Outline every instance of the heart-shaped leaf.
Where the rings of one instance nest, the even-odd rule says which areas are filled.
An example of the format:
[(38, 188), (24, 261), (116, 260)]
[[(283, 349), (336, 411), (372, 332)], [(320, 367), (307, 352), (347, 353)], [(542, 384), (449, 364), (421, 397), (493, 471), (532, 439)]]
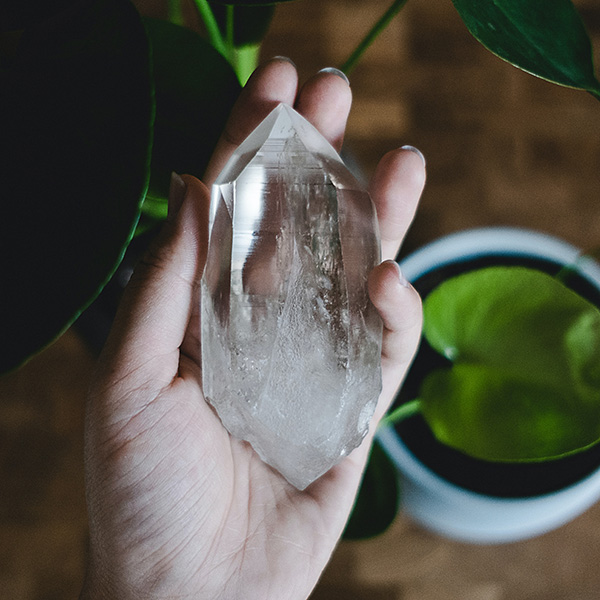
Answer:
[(367, 467), (353, 510), (343, 535), (344, 539), (362, 539), (376, 536), (384, 532), (392, 523), (397, 513), (399, 505), (398, 473), (383, 449), (375, 442), (372, 448)]
[(186, 173), (201, 177), (206, 167), (232, 107), (240, 92), (240, 86), (233, 70), (225, 59), (204, 39), (192, 31), (165, 21), (146, 19), (145, 23), (152, 46), (154, 76), (156, 92), (156, 115), (150, 191), (153, 198), (167, 198), (171, 172)]
[(452, 368), (436, 370), (425, 379), (420, 392), (421, 410), (430, 427), (439, 440), (470, 455), (488, 460), (537, 460), (553, 458), (581, 450), (600, 439), (600, 310), (544, 272), (518, 267), (491, 267), (464, 274), (444, 282), (427, 297), (424, 304), (424, 335), (432, 347), (453, 362)]
[(595, 77), (590, 41), (580, 17), (570, 0), (452, 0), (456, 8), (472, 35), (497, 56), (532, 74), (561, 85), (600, 93), (600, 84)]
[(2, 231), (0, 249), (2, 280), (0, 327), (0, 372), (15, 367), (58, 336), (94, 298), (114, 271), (131, 236), (148, 181), (153, 103), (147, 38), (138, 14), (128, 0), (86, 0), (42, 23), (25, 29), (16, 52), (0, 71), (0, 189), (2, 208)]
[(582, 402), (577, 406), (576, 392), (544, 385), (539, 382), (524, 379), (510, 370), (505, 371), (483, 365), (457, 364), (451, 369), (434, 371), (424, 382), (422, 389), (422, 411), (427, 422), (439, 441), (480, 459), (495, 461), (518, 461), (556, 458), (585, 449), (600, 439), (600, 408), (597, 401), (595, 405)]

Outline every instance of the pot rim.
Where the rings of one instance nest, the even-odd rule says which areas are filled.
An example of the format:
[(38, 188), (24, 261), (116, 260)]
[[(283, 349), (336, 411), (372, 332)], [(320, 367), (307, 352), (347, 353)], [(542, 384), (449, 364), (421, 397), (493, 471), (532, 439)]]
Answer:
[(525, 228), (504, 226), (469, 229), (449, 234), (425, 245), (398, 262), (403, 274), (409, 281), (413, 281), (432, 271), (450, 263), (466, 261), (485, 255), (500, 254), (511, 256), (520, 256), (525, 255), (536, 258), (549, 259), (566, 266), (573, 265), (578, 273), (600, 288), (600, 266), (593, 258), (582, 256), (582, 250), (571, 244), (552, 235)]

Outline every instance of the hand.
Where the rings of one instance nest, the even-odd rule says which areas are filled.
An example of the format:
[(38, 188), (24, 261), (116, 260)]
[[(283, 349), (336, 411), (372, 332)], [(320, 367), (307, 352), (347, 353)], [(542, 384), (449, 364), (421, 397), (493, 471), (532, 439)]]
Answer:
[[(361, 478), (375, 426), (388, 407), (414, 353), (420, 335), (421, 309), (418, 294), (400, 279), (396, 265), (388, 260), (374, 269), (369, 280), (369, 293), (384, 322), (382, 365), (384, 386), (369, 436), (357, 450), (301, 493), (259, 459), (249, 445), (231, 437), (203, 398), (199, 373), (199, 324), (197, 290), (206, 254), (209, 191), (198, 179), (184, 175), (182, 186), (175, 180), (171, 194), (168, 219), (157, 241), (137, 268), (126, 291), (89, 394), (86, 422), (86, 485), (90, 526), (90, 558), (82, 600), (218, 599), (223, 600), (303, 600), (309, 596), (343, 531)], [(330, 73), (318, 73), (297, 92), (297, 73), (291, 62), (274, 58), (256, 71), (239, 98), (204, 179), (209, 185), (234, 149), (280, 101), (293, 105), (340, 150), (351, 101), (350, 88), (342, 78)], [(424, 166), (420, 157), (407, 149), (388, 152), (377, 168), (370, 190), (380, 218), (383, 257), (392, 260), (410, 223), (424, 183)]]

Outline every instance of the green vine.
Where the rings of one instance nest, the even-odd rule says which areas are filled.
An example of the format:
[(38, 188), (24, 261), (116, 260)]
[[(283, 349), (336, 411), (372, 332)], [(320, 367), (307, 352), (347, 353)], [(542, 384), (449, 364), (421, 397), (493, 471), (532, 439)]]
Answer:
[(407, 0), (395, 0), (392, 4), (375, 24), (340, 68), (347, 75), (352, 71), (364, 53), (371, 45), (375, 40), (389, 24), (393, 18), (397, 15), (407, 2)]
[(195, 5), (201, 18), (205, 25), (210, 42), (217, 51), (229, 60), (230, 56), (228, 45), (224, 39), (213, 12), (209, 4), (208, 0), (194, 0)]
[(415, 399), (405, 403), (386, 415), (380, 422), (379, 427), (385, 427), (400, 422), (420, 412), (421, 412), (421, 399)]

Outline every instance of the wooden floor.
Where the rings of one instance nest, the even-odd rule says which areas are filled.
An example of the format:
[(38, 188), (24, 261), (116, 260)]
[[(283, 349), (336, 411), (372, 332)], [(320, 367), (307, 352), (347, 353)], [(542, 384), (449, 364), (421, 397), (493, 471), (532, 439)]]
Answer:
[[(404, 253), (444, 233), (476, 226), (500, 224), (534, 227), (587, 248), (600, 245), (600, 104), (583, 93), (560, 89), (513, 69), (483, 50), (467, 33), (449, 0), (411, 0), (401, 15), (370, 50), (351, 78), (355, 99), (346, 146), (368, 176), (384, 151), (410, 142), (426, 153), (429, 179), (421, 210), (404, 246)], [(82, 433), (83, 399), (94, 357), (74, 329), (20, 371), (0, 379), (0, 600), (62, 600), (77, 597), (85, 561), (86, 523), (82, 473)], [(533, 540), (499, 546), (474, 546), (448, 541), (421, 529), (401, 515), (387, 533), (372, 541), (341, 543), (311, 600), (597, 600), (600, 596), (600, 504), (561, 529)], [(303, 78), (323, 67), (340, 65), (362, 32), (387, 5), (387, 0), (299, 0), (281, 5), (264, 49), (265, 56), (288, 55), (296, 62)], [(595, 0), (581, 0), (578, 4), (600, 50), (600, 4)]]

